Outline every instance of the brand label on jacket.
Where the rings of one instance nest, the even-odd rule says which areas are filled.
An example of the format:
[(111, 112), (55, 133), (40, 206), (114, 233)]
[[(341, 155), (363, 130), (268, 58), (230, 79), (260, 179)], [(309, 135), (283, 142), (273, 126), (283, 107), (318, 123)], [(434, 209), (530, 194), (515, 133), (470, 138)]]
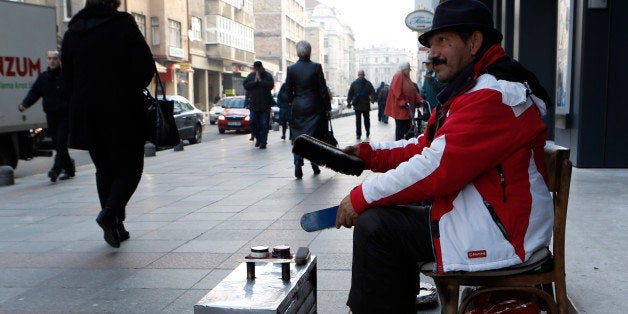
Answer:
[(487, 257), (487, 253), (486, 250), (477, 250), (475, 251), (468, 251), (468, 258), (470, 259), (479, 258), (483, 258)]

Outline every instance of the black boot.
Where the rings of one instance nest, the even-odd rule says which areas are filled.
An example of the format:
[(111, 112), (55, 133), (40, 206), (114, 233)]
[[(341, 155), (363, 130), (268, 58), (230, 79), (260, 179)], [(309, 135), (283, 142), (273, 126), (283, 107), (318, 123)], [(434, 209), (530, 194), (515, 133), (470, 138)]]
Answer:
[(104, 233), (104, 240), (111, 246), (115, 248), (120, 248), (120, 238), (117, 227), (118, 225), (118, 220), (110, 208), (106, 208), (101, 211), (96, 219), (96, 221), (101, 228), (103, 229)]
[(56, 182), (59, 175), (59, 171), (52, 169), (48, 172), (48, 177), (49, 177), (51, 182)]
[(317, 175), (321, 173), (321, 171), (320, 169), (316, 164), (312, 164), (312, 168), (315, 175)]
[(302, 168), (303, 167), (299, 165), (295, 165), (295, 176), (296, 178), (301, 179), (303, 175)]
[(119, 221), (118, 226), (117, 224), (117, 229), (119, 236), (120, 242), (127, 240), (130, 238), (130, 234), (125, 228), (122, 221)]

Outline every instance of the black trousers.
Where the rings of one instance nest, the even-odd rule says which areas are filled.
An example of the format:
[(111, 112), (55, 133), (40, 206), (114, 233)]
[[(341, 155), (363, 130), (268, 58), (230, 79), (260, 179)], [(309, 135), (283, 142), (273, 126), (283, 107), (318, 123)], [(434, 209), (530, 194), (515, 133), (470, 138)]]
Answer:
[(362, 131), (361, 133), (361, 128), (362, 120), (361, 118), (363, 115), (364, 119), (364, 125), (367, 136), (371, 135), (370, 134), (370, 111), (355, 110), (356, 124), (356, 135), (357, 137), (361, 137)]
[(407, 131), (410, 129), (411, 125), (411, 120), (401, 120), (395, 119), (395, 140), (398, 140), (403, 139)]
[(120, 221), (124, 221), (126, 214), (126, 206), (136, 189), (140, 181), (143, 171), (144, 153), (143, 142), (139, 142), (134, 145), (115, 146), (115, 144), (101, 145), (95, 148), (89, 150), (90, 155), (93, 162), (96, 167), (96, 183), (100, 202), (103, 209), (107, 208), (111, 210)]
[(69, 119), (67, 114), (61, 114), (49, 113), (46, 115), (48, 126), (48, 131), (53, 141), (56, 153), (52, 169), (59, 174), (63, 169), (69, 174), (74, 174), (75, 170), (74, 165), (69, 154), (68, 147)]
[(351, 309), (353, 313), (416, 313), (415, 304), (415, 299), (420, 287), (418, 263), (434, 261), (429, 225), (429, 207), (408, 206), (370, 208), (360, 215), (354, 228), (353, 239), (353, 255), (351, 287), (347, 304)]

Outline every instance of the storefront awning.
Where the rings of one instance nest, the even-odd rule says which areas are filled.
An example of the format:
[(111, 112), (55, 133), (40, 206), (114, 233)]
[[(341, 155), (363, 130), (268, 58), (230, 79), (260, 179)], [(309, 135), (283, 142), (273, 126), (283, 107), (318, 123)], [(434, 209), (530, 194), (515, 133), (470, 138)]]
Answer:
[(165, 73), (167, 72), (167, 68), (159, 63), (155, 61), (155, 65), (157, 69), (157, 72), (160, 73)]

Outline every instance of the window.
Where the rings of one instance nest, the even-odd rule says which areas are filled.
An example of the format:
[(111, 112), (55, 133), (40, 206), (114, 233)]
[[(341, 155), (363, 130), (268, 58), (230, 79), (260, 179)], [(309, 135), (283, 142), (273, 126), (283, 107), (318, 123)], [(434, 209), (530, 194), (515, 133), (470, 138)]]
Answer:
[(140, 31), (145, 38), (146, 36), (146, 20), (145, 16), (140, 14), (135, 13), (131, 13), (134, 17)]
[(202, 36), (201, 23), (201, 19), (197, 17), (192, 17), (191, 20), (192, 40), (201, 41), (203, 40)]
[(151, 31), (152, 45), (159, 45), (160, 43), (159, 24), (159, 18), (157, 17), (151, 17)]
[(168, 42), (170, 47), (182, 48), (181, 28), (181, 24), (180, 22), (169, 19), (168, 18), (169, 35)]
[(63, 1), (64, 9), (64, 18), (65, 20), (69, 20), (72, 16), (73, 15), (72, 6), (71, 0), (65, 0)]
[(205, 39), (207, 44), (222, 44), (246, 51), (253, 52), (254, 50), (254, 30), (251, 28), (230, 19), (217, 15), (208, 15), (205, 19)]

